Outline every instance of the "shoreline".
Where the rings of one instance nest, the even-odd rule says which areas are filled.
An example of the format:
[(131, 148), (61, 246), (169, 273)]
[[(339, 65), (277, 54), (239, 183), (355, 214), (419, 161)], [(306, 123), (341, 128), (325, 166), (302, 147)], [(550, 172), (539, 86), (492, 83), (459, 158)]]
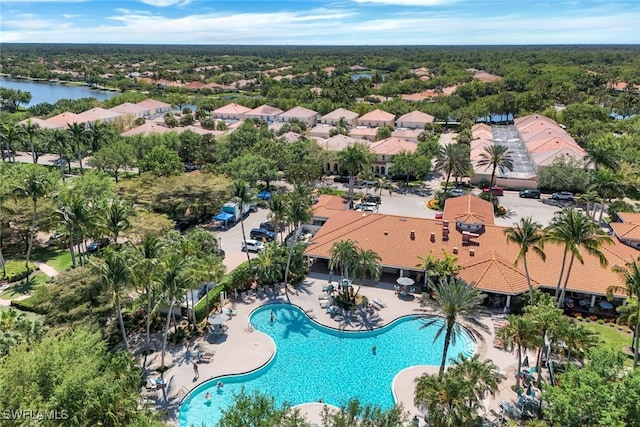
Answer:
[(27, 82), (39, 84), (45, 84), (76, 87), (85, 88), (96, 91), (101, 92), (118, 93), (122, 93), (119, 89), (115, 88), (109, 88), (101, 86), (95, 85), (89, 85), (85, 82), (77, 81), (68, 81), (57, 79), (45, 79), (28, 77), (18, 76), (12, 76), (8, 74), (4, 73), (0, 73), (0, 77), (10, 80), (18, 82)]

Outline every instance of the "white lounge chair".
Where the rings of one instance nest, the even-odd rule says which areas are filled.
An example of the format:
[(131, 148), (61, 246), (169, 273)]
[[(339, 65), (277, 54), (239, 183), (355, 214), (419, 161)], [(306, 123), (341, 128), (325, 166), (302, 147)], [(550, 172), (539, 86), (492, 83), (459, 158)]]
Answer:
[(381, 308), (385, 308), (386, 306), (386, 304), (381, 300), (378, 298), (376, 298), (372, 300), (374, 304), (375, 304)]
[(319, 299), (319, 303), (321, 308), (327, 308), (329, 305), (329, 300), (327, 299)]

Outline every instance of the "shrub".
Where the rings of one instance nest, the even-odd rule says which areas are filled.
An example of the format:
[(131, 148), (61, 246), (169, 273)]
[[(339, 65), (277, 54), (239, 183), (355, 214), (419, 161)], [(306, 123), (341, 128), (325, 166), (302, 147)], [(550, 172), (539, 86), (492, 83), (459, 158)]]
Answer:
[(582, 320), (583, 320), (583, 318), (581, 314), (577, 313), (575, 316), (575, 319), (579, 321)]
[(19, 310), (36, 313), (37, 314), (46, 314), (45, 310), (39, 305), (34, 297), (30, 297), (19, 301), (15, 300), (11, 300), (11, 306)]
[(598, 319), (598, 324), (602, 325), (604, 324), (604, 320), (602, 319)]
[(24, 261), (10, 260), (11, 261), (6, 261), (5, 265), (6, 273), (4, 277), (8, 282), (13, 282), (21, 280), (29, 276), (36, 268), (34, 264), (30, 263), (28, 267), (26, 267)]

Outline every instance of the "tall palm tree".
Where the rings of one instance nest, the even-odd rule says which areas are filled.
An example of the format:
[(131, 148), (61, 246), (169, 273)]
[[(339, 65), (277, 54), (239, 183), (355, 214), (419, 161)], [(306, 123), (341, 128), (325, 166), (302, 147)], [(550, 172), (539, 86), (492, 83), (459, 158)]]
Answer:
[(497, 169), (502, 173), (506, 171), (513, 171), (514, 165), (511, 152), (507, 147), (497, 144), (489, 146), (485, 146), (482, 153), (479, 154), (480, 159), (477, 163), (478, 166), (486, 166), (487, 170), (490, 166), (492, 170), (490, 182), (490, 186), (495, 186), (495, 173)]
[(542, 377), (542, 363), (543, 351), (547, 342), (552, 334), (554, 329), (560, 322), (560, 320), (563, 316), (563, 311), (557, 308), (553, 298), (549, 295), (541, 293), (539, 298), (534, 305), (525, 306), (525, 314), (530, 317), (536, 331), (537, 335), (534, 341), (538, 346), (536, 361), (537, 383), (540, 388)]
[(116, 251), (111, 248), (106, 248), (102, 255), (102, 261), (94, 264), (104, 287), (109, 290), (112, 296), (112, 301), (117, 314), (119, 324), (121, 331), (124, 344), (127, 351), (129, 350), (127, 336), (122, 314), (121, 299), (128, 289), (132, 282), (133, 276), (130, 266), (130, 260), (127, 251)]
[(102, 225), (115, 245), (117, 245), (117, 241), (121, 233), (131, 228), (129, 218), (133, 215), (133, 211), (129, 203), (117, 197), (110, 200), (104, 210), (101, 217)]
[(79, 164), (80, 172), (83, 173), (83, 169), (82, 158), (84, 150), (85, 150), (87, 133), (86, 135), (84, 124), (80, 124), (76, 122), (67, 125), (67, 133), (70, 137), (74, 147), (75, 154), (77, 157)]
[(605, 206), (605, 204), (614, 198), (623, 196), (624, 194), (625, 185), (621, 177), (609, 169), (601, 169), (594, 172), (591, 182), (591, 186), (601, 199), (601, 207), (598, 222), (602, 222)]
[(15, 153), (16, 149), (16, 145), (20, 144), (21, 141), (24, 135), (23, 130), (21, 126), (17, 124), (2, 123), (0, 130), (0, 140), (4, 143), (7, 154), (7, 159), (16, 162)]
[[(601, 250), (602, 244), (613, 244), (612, 239), (605, 234), (598, 225), (591, 221), (589, 217), (572, 208), (568, 208), (556, 213), (550, 224), (545, 230), (546, 240), (556, 244), (564, 245), (564, 251), (563, 260), (555, 294), (558, 307), (562, 307), (566, 290), (573, 264), (576, 259), (584, 265), (582, 250), (597, 258), (601, 266), (606, 267), (609, 262)], [(571, 254), (569, 263), (561, 292), (560, 293), (567, 257)]]
[(41, 135), (42, 131), (39, 125), (33, 123), (29, 118), (26, 123), (22, 125), (22, 133), (26, 136), (29, 143), (29, 147), (31, 154), (33, 163), (36, 164), (38, 159), (38, 155), (36, 153), (34, 141), (37, 138)]
[(515, 223), (513, 227), (509, 227), (503, 230), (508, 242), (517, 244), (520, 248), (514, 264), (517, 265), (520, 260), (523, 261), (530, 297), (530, 303), (533, 303), (533, 289), (527, 263), (527, 254), (531, 248), (544, 262), (546, 259), (546, 255), (543, 250), (544, 237), (542, 225), (532, 220), (531, 216), (526, 218), (521, 218), (519, 223)]
[(462, 377), (471, 385), (470, 392), (470, 398), (466, 399), (472, 408), (473, 406), (472, 401), (480, 402), (489, 393), (493, 394), (499, 390), (500, 379), (499, 368), (490, 360), (480, 360), (480, 356), (476, 353), (469, 358), (461, 354), (454, 360), (451, 369), (453, 375)]
[[(291, 260), (293, 253), (295, 247), (298, 243), (302, 229), (302, 224), (311, 222), (312, 215), (311, 212), (311, 198), (310, 189), (304, 184), (295, 182), (293, 191), (290, 195), (289, 203), (287, 203), (287, 208), (286, 216), (289, 224), (293, 226), (295, 230), (293, 240), (289, 247), (289, 251), (286, 264), (284, 277), (285, 287), (288, 287), (288, 280), (291, 264)], [(289, 302), (289, 295), (287, 290), (286, 295)]]
[[(233, 200), (239, 204), (239, 208), (241, 213), (244, 211), (244, 206), (249, 203), (255, 199), (253, 192), (245, 182), (241, 180), (238, 180), (233, 183), (231, 191)], [(246, 248), (246, 235), (244, 225), (244, 215), (241, 214), (240, 219), (243, 241)], [(249, 250), (246, 251), (247, 259), (250, 266), (251, 260), (249, 254)]]
[(97, 121), (92, 123), (88, 123), (85, 130), (86, 140), (88, 143), (92, 153), (95, 153), (100, 150), (100, 148), (109, 142), (112, 136), (111, 133), (111, 128), (108, 124), (101, 121)]
[(424, 280), (424, 284), (431, 283), (431, 275), (437, 275), (437, 271), (436, 269), (440, 260), (437, 256), (433, 255), (432, 251), (430, 251), (429, 255), (425, 257), (418, 256), (419, 262), (416, 266), (423, 270), (425, 275)]
[(283, 243), (283, 236), (280, 230), (280, 225), (283, 221), (285, 217), (286, 213), (288, 209), (288, 198), (285, 194), (279, 193), (274, 193), (271, 198), (270, 205), (270, 211), (269, 218), (273, 225), (275, 230), (280, 236), (280, 242)]
[(349, 204), (353, 202), (354, 177), (365, 170), (372, 163), (372, 154), (364, 144), (356, 143), (341, 150), (338, 154), (339, 163), (341, 168), (349, 174)]
[(458, 320), (465, 321), (467, 332), (479, 337), (479, 331), (488, 331), (488, 327), (480, 321), (480, 317), (483, 313), (482, 303), (485, 296), (475, 288), (458, 279), (452, 278), (448, 281), (442, 280), (434, 285), (434, 298), (431, 302), (436, 314), (423, 316), (428, 320), (423, 327), (438, 326), (438, 330), (434, 337), (434, 342), (444, 333), (444, 343), (439, 375), (443, 377), (447, 358), (448, 349), (451, 343), (455, 344), (457, 335), (466, 330), (459, 324)]
[(366, 281), (367, 274), (369, 274), (374, 281), (378, 281), (382, 272), (382, 267), (380, 264), (381, 258), (374, 250), (363, 250), (362, 248), (358, 248), (356, 261), (353, 269), (353, 273), (356, 278)]
[(443, 258), (439, 260), (435, 267), (436, 272), (436, 276), (441, 280), (447, 280), (453, 278), (457, 276), (459, 272), (463, 270), (463, 266), (458, 263), (458, 258), (454, 255), (447, 252), (443, 248), (442, 252), (443, 254)]
[(30, 230), (26, 258), (26, 266), (28, 266), (33, 245), (33, 239), (35, 235), (36, 227), (38, 201), (43, 198), (48, 196), (53, 189), (55, 180), (50, 172), (42, 166), (35, 165), (28, 169), (16, 188), (14, 190), (16, 195), (30, 199), (33, 207), (32, 212), (32, 222)]
[(516, 374), (516, 389), (520, 387), (520, 374), (522, 366), (522, 354), (528, 349), (538, 345), (536, 341), (537, 338), (535, 326), (532, 316), (528, 315), (515, 316), (510, 314), (507, 318), (508, 323), (503, 327), (496, 331), (496, 336), (502, 341), (504, 348), (510, 351), (516, 351), (518, 363)]
[(150, 352), (150, 327), (153, 308), (155, 304), (153, 296), (153, 278), (158, 272), (159, 264), (162, 251), (164, 248), (163, 240), (152, 234), (146, 234), (135, 248), (135, 258), (133, 263), (134, 279), (137, 286), (143, 288), (146, 296), (147, 302), (145, 322), (145, 353)]
[(639, 356), (640, 326), (640, 304), (637, 302), (640, 301), (640, 260), (636, 261), (630, 261), (626, 263), (626, 269), (617, 268), (616, 271), (622, 274), (624, 278), (625, 286), (618, 286), (614, 285), (609, 287), (607, 292), (612, 295), (615, 293), (623, 293), (629, 298), (636, 299), (634, 318), (635, 320), (632, 347), (634, 354), (634, 368), (638, 366)]
[(456, 173), (456, 174), (464, 172), (469, 162), (469, 155), (464, 145), (460, 144), (446, 144), (448, 145), (439, 146), (436, 154), (435, 171), (446, 173), (446, 178), (444, 192), (446, 198), (449, 181), (452, 174)]
[(284, 267), (281, 263), (281, 259), (277, 244), (278, 243), (272, 242), (267, 244), (265, 249), (259, 253), (257, 260), (254, 260), (253, 270), (256, 276), (262, 283), (271, 284), (278, 282), (282, 279), (282, 272)]
[(75, 247), (78, 246), (78, 253), (80, 260), (80, 265), (83, 265), (81, 246), (88, 230), (93, 226), (94, 220), (94, 213), (89, 207), (86, 199), (78, 192), (70, 191), (61, 195), (58, 200), (58, 207), (54, 214), (58, 221), (64, 229), (68, 239), (68, 246), (71, 257), (73, 269), (77, 266), (75, 252)]
[(165, 366), (165, 361), (166, 347), (174, 307), (179, 300), (183, 297), (190, 284), (190, 280), (187, 273), (188, 265), (187, 261), (178, 254), (174, 253), (168, 253), (162, 262), (156, 280), (165, 303), (169, 305), (163, 336), (163, 340), (161, 356), (161, 367)]
[(330, 253), (331, 257), (329, 263), (329, 269), (333, 270), (336, 267), (340, 268), (342, 278), (348, 279), (351, 272), (358, 258), (358, 248), (353, 240), (342, 240), (333, 243)]
[[(69, 152), (69, 147), (68, 134), (60, 129), (45, 129), (45, 136), (48, 140), (48, 144), (51, 150), (57, 152), (60, 158), (65, 160), (69, 162), (71, 158), (71, 154)], [(64, 172), (64, 162), (60, 161), (59, 164), (61, 176), (65, 179)]]

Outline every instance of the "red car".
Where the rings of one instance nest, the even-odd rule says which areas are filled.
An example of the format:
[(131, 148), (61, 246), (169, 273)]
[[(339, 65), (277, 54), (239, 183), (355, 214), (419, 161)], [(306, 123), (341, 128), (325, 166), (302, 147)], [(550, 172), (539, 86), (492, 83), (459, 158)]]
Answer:
[(485, 188), (484, 187), (483, 192), (488, 193), (490, 193), (496, 196), (503, 196), (504, 192), (504, 190), (503, 188), (498, 186), (494, 186), (494, 187), (489, 188)]
[(443, 217), (443, 213), (439, 212), (435, 214), (435, 219), (442, 219)]

